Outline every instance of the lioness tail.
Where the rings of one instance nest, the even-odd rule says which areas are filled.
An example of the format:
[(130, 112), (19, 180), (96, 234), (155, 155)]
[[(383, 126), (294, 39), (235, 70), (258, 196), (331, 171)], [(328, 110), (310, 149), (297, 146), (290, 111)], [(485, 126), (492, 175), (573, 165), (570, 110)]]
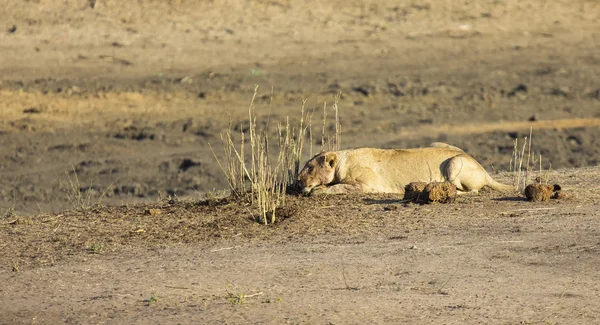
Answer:
[(498, 191), (505, 192), (510, 192), (515, 191), (515, 190), (514, 186), (500, 183), (495, 180), (488, 174), (487, 177), (487, 185), (493, 189)]

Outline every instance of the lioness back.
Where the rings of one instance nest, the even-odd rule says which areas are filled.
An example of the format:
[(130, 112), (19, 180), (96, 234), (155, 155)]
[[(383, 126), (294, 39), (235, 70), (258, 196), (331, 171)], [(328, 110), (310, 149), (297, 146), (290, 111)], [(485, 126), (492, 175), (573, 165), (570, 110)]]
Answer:
[(510, 186), (501, 184), (492, 179), (478, 162), (459, 148), (442, 143), (434, 143), (431, 147), (415, 149), (387, 149), (363, 148), (320, 153), (308, 161), (300, 173), (298, 179), (300, 186), (305, 194), (325, 193), (330, 194), (362, 192), (403, 193), (405, 186), (411, 182), (435, 182), (448, 181), (454, 184), (459, 192), (475, 192), (486, 185), (501, 191), (510, 190)]
[[(370, 169), (378, 176), (371, 180), (363, 179), (364, 181), (376, 183), (375, 186), (387, 192), (403, 192), (406, 185), (411, 182), (419, 181), (423, 182), (444, 181), (444, 176), (442, 170), (447, 160), (465, 153), (451, 148), (445, 148), (437, 147), (431, 148), (410, 149), (384, 149), (364, 148), (349, 150), (345, 153), (346, 157), (345, 162), (346, 166), (345, 170), (350, 174), (355, 170), (365, 168)], [(339, 176), (347, 176), (342, 174)]]

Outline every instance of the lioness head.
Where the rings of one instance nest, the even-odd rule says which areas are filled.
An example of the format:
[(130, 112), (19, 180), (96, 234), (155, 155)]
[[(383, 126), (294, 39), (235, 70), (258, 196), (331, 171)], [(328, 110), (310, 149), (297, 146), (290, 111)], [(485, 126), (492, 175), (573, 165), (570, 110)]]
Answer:
[(339, 159), (335, 152), (322, 152), (309, 160), (299, 174), (298, 178), (298, 182), (303, 194), (308, 194), (314, 188), (320, 185), (327, 185), (333, 182), (335, 177), (335, 168)]

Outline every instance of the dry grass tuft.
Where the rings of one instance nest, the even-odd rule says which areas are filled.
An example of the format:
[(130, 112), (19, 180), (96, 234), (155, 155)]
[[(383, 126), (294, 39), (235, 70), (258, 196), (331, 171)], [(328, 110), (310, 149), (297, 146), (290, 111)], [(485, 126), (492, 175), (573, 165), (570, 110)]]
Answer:
[(72, 172), (66, 171), (65, 174), (68, 184), (68, 188), (64, 191), (67, 199), (70, 203), (74, 210), (85, 213), (102, 205), (102, 201), (108, 192), (112, 188), (112, 184), (97, 195), (96, 194), (91, 183), (88, 187), (83, 187), (80, 181), (74, 166), (71, 166)]
[[(334, 134), (331, 136), (327, 136), (328, 133), (326, 128), (327, 124), (327, 103), (324, 103), (323, 112), (323, 120), (321, 136), (321, 152), (328, 151), (336, 151), (340, 150), (341, 138), (341, 125), (339, 119), (339, 101), (341, 97), (341, 93), (338, 93), (335, 98), (333, 105), (331, 107), (334, 112)], [(311, 156), (313, 154), (311, 149)]]
[[(539, 184), (547, 183), (549, 181), (548, 177), (551, 166), (549, 162), (547, 171), (543, 171), (542, 156), (540, 153), (537, 159), (535, 153), (531, 151), (532, 145), (532, 128), (530, 128), (529, 136), (524, 137), (522, 146), (520, 146), (518, 139), (514, 139), (514, 146), (509, 168), (514, 176), (513, 180), (515, 188), (520, 192), (524, 191), (525, 187), (530, 181), (530, 179), (535, 179), (538, 185)], [(536, 166), (539, 166), (538, 175), (534, 177)]]
[[(213, 149), (213, 154), (222, 170), (227, 178), (232, 197), (237, 200), (245, 201), (258, 210), (260, 222), (266, 224), (277, 222), (277, 210), (285, 205), (286, 192), (291, 189), (295, 189), (297, 177), (300, 170), (300, 161), (305, 145), (304, 141), (307, 131), (310, 136), (312, 150), (311, 112), (305, 112), (305, 106), (306, 100), (302, 102), (299, 124), (295, 127), (291, 125), (289, 116), (284, 124), (278, 124), (276, 128), (276, 136), (277, 152), (274, 154), (270, 152), (272, 136), (269, 132), (268, 125), (262, 130), (257, 130), (257, 116), (255, 112), (254, 103), (258, 90), (257, 85), (248, 110), (248, 115), (250, 123), (247, 134), (241, 131), (241, 142), (237, 150), (232, 137), (232, 126), (230, 121), (229, 131), (221, 137), (225, 154), (223, 159), (219, 159)], [(333, 107), (335, 114), (335, 134), (331, 137), (326, 137), (326, 110), (324, 115), (321, 146), (322, 151), (324, 148), (339, 150), (341, 130), (339, 122), (339, 112), (338, 105), (340, 96), (337, 95)], [(249, 144), (249, 153), (244, 152)]]

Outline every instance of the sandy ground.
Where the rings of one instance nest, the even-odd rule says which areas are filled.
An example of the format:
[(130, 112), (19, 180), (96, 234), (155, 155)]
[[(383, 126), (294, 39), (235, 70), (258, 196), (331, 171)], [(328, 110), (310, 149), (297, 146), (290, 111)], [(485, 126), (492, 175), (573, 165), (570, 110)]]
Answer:
[[(0, 314), (2, 323), (196, 323), (379, 323), (598, 323), (597, 248), (597, 166), (600, 158), (600, 5), (595, 1), (354, 1), (102, 1), (10, 0), (0, 8), (0, 212)], [(501, 173), (510, 169), (516, 138), (522, 146), (532, 127), (534, 161), (573, 194), (567, 201), (535, 204), (490, 192), (449, 205), (403, 206), (396, 197), (293, 198), (286, 219), (271, 228), (258, 225), (236, 203), (197, 205), (210, 192), (228, 187), (208, 144), (221, 156), (220, 136), (231, 122), (236, 134), (248, 127), (248, 105), (258, 84), (255, 106), (260, 116), (276, 123), (298, 120), (303, 100), (307, 111), (313, 112), (313, 128), (320, 130), (324, 111), (332, 117), (331, 103), (339, 92), (343, 147), (415, 148), (440, 140), (463, 148), (495, 176), (509, 183), (514, 176)], [(77, 211), (83, 200), (86, 205), (100, 203), (107, 206), (82, 214)], [(163, 212), (159, 216), (145, 213), (151, 206)], [(313, 152), (319, 149), (319, 136), (312, 138)]]
[[(247, 208), (234, 202), (185, 201), (97, 209), (86, 214), (68, 210), (62, 214), (16, 217), (3, 223), (0, 230), (5, 238), (1, 244), (0, 294), (2, 322), (8, 324), (57, 324), (145, 323), (320, 324), (409, 323), (482, 324), (592, 324), (600, 321), (597, 306), (600, 302), (600, 290), (598, 273), (600, 234), (597, 204), (600, 195), (598, 167), (555, 171), (548, 176), (563, 186), (568, 198), (532, 204), (519, 195), (484, 191), (479, 195), (459, 197), (453, 204), (414, 205), (392, 195), (334, 196), (323, 198), (290, 197), (284, 219), (272, 226), (260, 225), (250, 218)], [(497, 176), (503, 182), (510, 181), (511, 174)]]

